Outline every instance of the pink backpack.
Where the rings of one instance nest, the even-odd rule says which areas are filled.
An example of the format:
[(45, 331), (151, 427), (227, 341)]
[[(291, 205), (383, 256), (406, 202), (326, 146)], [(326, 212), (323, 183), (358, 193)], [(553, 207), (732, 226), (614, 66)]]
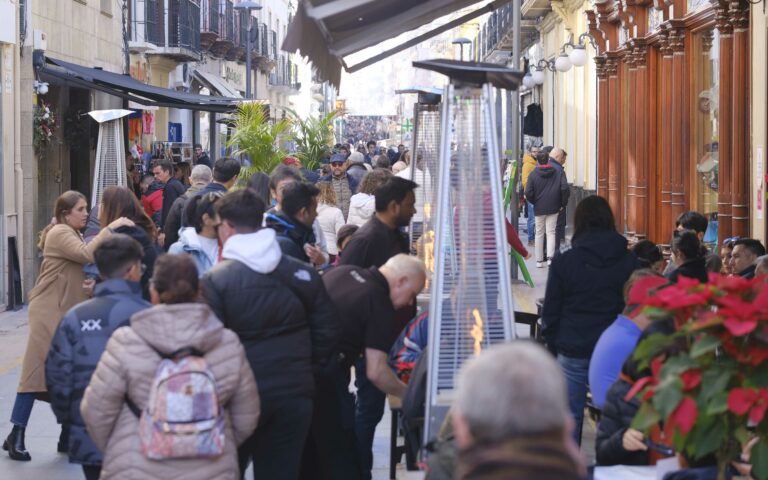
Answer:
[(207, 458), (220, 456), (224, 452), (225, 432), (225, 419), (223, 409), (218, 398), (215, 379), (202, 353), (191, 348), (186, 348), (167, 355), (162, 354), (152, 384), (146, 409), (140, 411), (126, 395), (128, 406), (139, 419), (139, 434), (142, 452), (147, 458), (155, 460), (187, 458)]

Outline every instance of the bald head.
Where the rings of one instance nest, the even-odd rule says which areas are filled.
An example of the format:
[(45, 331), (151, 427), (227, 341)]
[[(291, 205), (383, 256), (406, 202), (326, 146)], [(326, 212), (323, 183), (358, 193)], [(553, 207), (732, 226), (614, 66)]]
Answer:
[(427, 271), (423, 262), (417, 258), (406, 254), (398, 254), (388, 260), (379, 270), (387, 281), (390, 289), (390, 297), (394, 308), (398, 309), (413, 304), (416, 296), (423, 290), (427, 277)]
[(567, 154), (563, 149), (559, 148), (555, 148), (550, 152), (550, 157), (557, 161), (560, 165), (564, 165), (565, 162), (567, 157)]

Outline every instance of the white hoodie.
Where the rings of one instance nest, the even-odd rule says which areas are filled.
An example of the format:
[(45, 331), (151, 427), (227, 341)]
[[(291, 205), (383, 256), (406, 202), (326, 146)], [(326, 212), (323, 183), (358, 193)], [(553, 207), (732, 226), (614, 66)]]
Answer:
[(372, 217), (375, 212), (375, 197), (372, 195), (364, 193), (357, 193), (351, 197), (347, 223), (361, 226), (367, 222)]
[(269, 228), (263, 228), (256, 232), (248, 234), (237, 234), (227, 239), (222, 252), (222, 258), (239, 261), (255, 272), (265, 274), (269, 273), (275, 270), (281, 259), (282, 253), (279, 245), (277, 241), (275, 231)]

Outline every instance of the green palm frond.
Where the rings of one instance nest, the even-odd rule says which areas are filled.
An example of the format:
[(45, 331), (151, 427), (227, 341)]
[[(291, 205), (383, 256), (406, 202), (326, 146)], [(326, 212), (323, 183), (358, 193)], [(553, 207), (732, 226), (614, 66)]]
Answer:
[(321, 117), (310, 117), (304, 120), (292, 109), (285, 108), (293, 125), (291, 136), (297, 146), (296, 156), (305, 168), (312, 170), (318, 167), (323, 157), (328, 153), (334, 138), (334, 120), (344, 114), (343, 110), (334, 110)]
[(233, 125), (234, 132), (227, 145), (234, 148), (232, 155), (238, 157), (247, 156), (252, 166), (241, 169), (240, 177), (246, 179), (255, 172), (264, 172), (268, 174), (280, 163), (287, 153), (280, 147), (278, 142), (279, 138), (288, 133), (291, 128), (291, 120), (285, 119), (273, 122), (269, 119), (262, 104), (257, 102), (242, 103), (238, 108)]

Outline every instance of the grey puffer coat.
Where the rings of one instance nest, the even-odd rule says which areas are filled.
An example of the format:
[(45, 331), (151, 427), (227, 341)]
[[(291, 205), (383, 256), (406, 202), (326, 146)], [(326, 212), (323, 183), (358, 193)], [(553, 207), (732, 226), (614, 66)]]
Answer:
[[(205, 304), (179, 304), (175, 305), (159, 305), (135, 314), (131, 319), (131, 325), (115, 330), (85, 392), (81, 407), (81, 412), (91, 438), (104, 455), (101, 479), (213, 480), (240, 479), (237, 457), (237, 447), (249, 437), (256, 427), (260, 409), (260, 403), (253, 374), (238, 337), (232, 331), (226, 329)], [(224, 406), (227, 416), (225, 451), (221, 456), (213, 459), (180, 459), (160, 461), (149, 460), (141, 453), (138, 432), (138, 419), (124, 402), (126, 394), (142, 410), (146, 407), (152, 382), (160, 357), (157, 352), (170, 353), (185, 347), (193, 347), (203, 352), (216, 380), (220, 403)]]

